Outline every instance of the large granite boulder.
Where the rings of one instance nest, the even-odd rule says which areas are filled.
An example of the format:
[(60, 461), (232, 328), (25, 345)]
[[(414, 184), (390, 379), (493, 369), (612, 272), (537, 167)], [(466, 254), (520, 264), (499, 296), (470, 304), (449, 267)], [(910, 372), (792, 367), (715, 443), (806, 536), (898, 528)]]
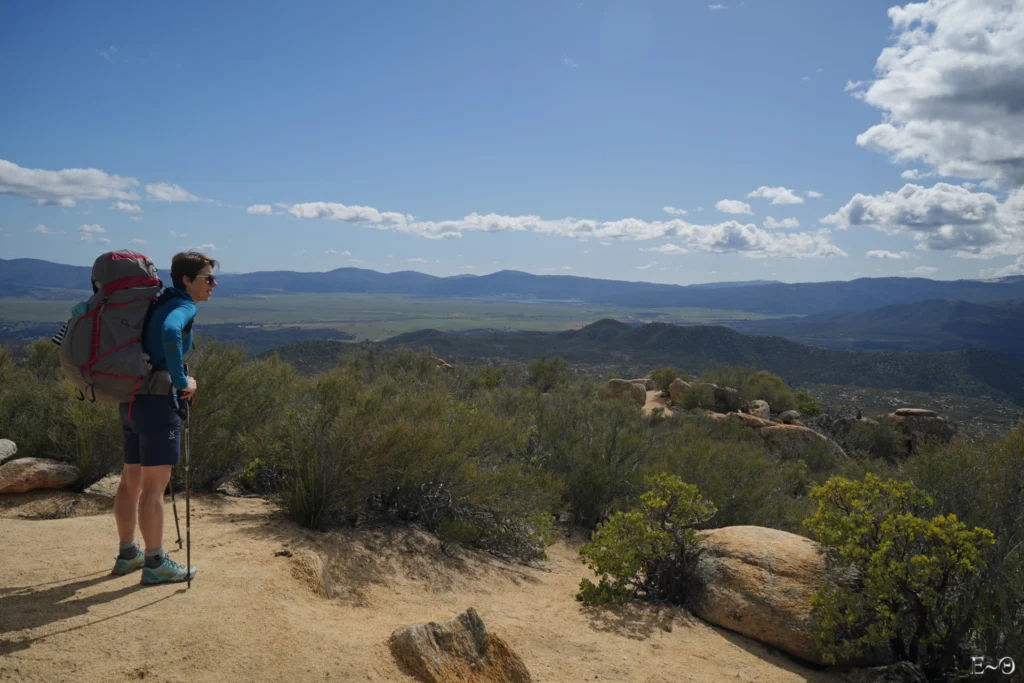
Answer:
[(394, 656), (411, 673), (426, 683), (531, 683), (531, 676), (523, 661), (505, 642), (492, 633), (488, 633), (482, 620), (473, 607), (444, 623), (431, 622), (414, 625), (394, 631), (388, 643)]
[(15, 442), (7, 439), (0, 439), (0, 465), (2, 465), (6, 462), (15, 458), (17, 453), (17, 446)]
[(886, 416), (885, 421), (901, 433), (904, 439), (904, 445), (905, 451), (908, 456), (916, 452), (924, 444), (928, 442), (935, 442), (941, 444), (949, 444), (956, 435), (958, 430), (955, 424), (939, 416), (933, 411), (922, 409), (902, 408)]
[(770, 451), (783, 454), (806, 447), (815, 447), (821, 445), (825, 445), (831, 453), (845, 457), (847, 455), (838, 444), (812, 429), (800, 425), (780, 424), (773, 424), (762, 428), (756, 431), (764, 440), (766, 448)]
[(707, 621), (771, 645), (808, 662), (826, 664), (812, 637), (811, 595), (823, 585), (826, 575), (825, 559), (819, 545), (810, 539), (792, 533), (756, 526), (734, 526), (698, 532), (705, 543), (696, 569), (702, 589), (694, 602), (694, 612)]
[(669, 393), (672, 404), (677, 406), (681, 406), (683, 401), (684, 396), (687, 390), (689, 390), (691, 385), (680, 378), (676, 378), (671, 383), (669, 387)]
[(751, 415), (768, 420), (771, 416), (770, 405), (766, 401), (758, 399), (759, 400), (754, 400), (749, 403), (748, 411)]
[(61, 489), (73, 484), (79, 477), (79, 472), (77, 468), (71, 465), (57, 461), (37, 458), (18, 458), (7, 462), (0, 467), (0, 493), (19, 493), (42, 489)]

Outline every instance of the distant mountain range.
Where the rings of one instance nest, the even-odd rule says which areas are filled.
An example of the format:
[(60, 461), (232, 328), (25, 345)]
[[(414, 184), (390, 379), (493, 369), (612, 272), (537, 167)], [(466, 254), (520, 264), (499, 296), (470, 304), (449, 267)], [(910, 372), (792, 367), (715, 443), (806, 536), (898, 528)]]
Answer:
[[(641, 364), (651, 368), (670, 364), (679, 372), (697, 375), (724, 363), (768, 370), (795, 384), (828, 384), (938, 392), (1011, 400), (1024, 406), (1024, 359), (989, 350), (975, 349), (931, 353), (867, 352), (821, 349), (774, 336), (748, 336), (723, 326), (680, 326), (663, 323), (651, 323), (636, 327), (607, 318), (577, 330), (558, 333), (528, 332), (501, 332), (483, 336), (463, 336), (430, 329), (399, 335), (383, 342), (386, 346), (406, 346), (416, 349), (428, 348), (452, 363), (486, 360), (509, 362), (529, 361), (544, 355), (561, 357), (571, 363), (615, 366)], [(309, 341), (278, 348), (283, 359), (300, 363), (315, 371), (334, 364), (343, 346), (322, 341)]]
[[(1024, 277), (1016, 276), (987, 281), (977, 280), (938, 281), (920, 278), (865, 278), (849, 281), (789, 284), (775, 281), (730, 282), (683, 286), (556, 275), (544, 276), (508, 270), (476, 277), (438, 277), (407, 270), (388, 274), (357, 268), (341, 268), (327, 272), (270, 271), (242, 274), (222, 274), (217, 296), (242, 296), (297, 293), (380, 293), (435, 297), (497, 297), (544, 300), (573, 300), (596, 304), (640, 308), (694, 307), (737, 310), (773, 314), (806, 315), (838, 310), (865, 309), (940, 299), (984, 303), (1024, 298)], [(90, 268), (58, 264), (34, 259), (0, 260), (0, 297), (69, 298), (68, 289), (88, 290)], [(166, 282), (169, 273), (161, 271)]]
[(1024, 358), (1024, 299), (983, 304), (965, 301), (930, 300), (907, 304), (899, 304), (870, 309), (830, 311), (802, 317), (732, 322), (729, 326), (745, 334), (776, 335), (803, 343), (826, 348), (857, 350), (944, 351), (971, 348), (985, 348)]

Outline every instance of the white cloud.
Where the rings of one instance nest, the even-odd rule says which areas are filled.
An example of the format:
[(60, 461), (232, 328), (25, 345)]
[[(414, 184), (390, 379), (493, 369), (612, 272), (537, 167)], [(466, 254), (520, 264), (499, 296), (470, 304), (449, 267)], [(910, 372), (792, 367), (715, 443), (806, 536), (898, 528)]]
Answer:
[(324, 254), (329, 255), (333, 255), (338, 253), (335, 249), (331, 248), (324, 251)]
[(217, 248), (215, 244), (211, 243), (205, 243), (192, 248), (199, 251), (215, 251)]
[(802, 76), (801, 81), (807, 82), (811, 80), (811, 78), (810, 77), (805, 75), (806, 76)]
[(353, 258), (350, 258), (349, 261), (351, 263), (362, 263), (362, 260)]
[(123, 212), (137, 214), (142, 212), (142, 208), (138, 204), (134, 204), (121, 201), (116, 201), (108, 209)]
[(135, 245), (145, 245), (147, 242), (143, 239), (136, 238), (129, 241), (130, 244)]
[(914, 237), (920, 250), (955, 250), (957, 256), (986, 258), (1005, 253), (1024, 253), (1024, 188), (1013, 192), (1002, 205), (992, 194), (982, 192), (976, 193), (958, 185), (938, 183), (930, 188), (907, 183), (900, 191), (874, 195), (857, 194), (844, 207), (822, 219), (821, 223), (834, 225), (841, 229), (853, 227), (869, 227), (887, 234), (905, 234)]
[(935, 176), (935, 173), (923, 172), (918, 169), (906, 169), (901, 174), (901, 178), (908, 180), (913, 180), (926, 178)]
[(570, 68), (575, 69), (579, 66), (575, 61), (568, 57), (563, 57), (563, 64)]
[(178, 238), (184, 238), (188, 236), (187, 233), (178, 233), (174, 231), (170, 231), (169, 234), (171, 237)]
[(663, 209), (664, 212), (672, 215), (687, 215), (688, 211), (686, 209), (682, 209), (670, 206), (664, 206)]
[(728, 9), (728, 5), (722, 4), (709, 4), (707, 8), (713, 11), (718, 11)]
[(871, 259), (898, 260), (903, 260), (911, 258), (913, 256), (907, 251), (895, 252), (884, 250), (870, 250), (865, 253), (865, 257)]
[(719, 201), (715, 205), (716, 209), (724, 213), (735, 214), (753, 214), (750, 205), (738, 200), (724, 199)]
[(6, 160), (0, 159), (0, 195), (9, 195), (32, 199), (37, 206), (51, 206), (74, 207), (77, 200), (96, 200), (111, 199), (134, 200), (139, 198), (134, 188), (140, 184), (136, 179), (107, 174), (103, 170), (74, 168), (55, 171), (24, 168)]
[(143, 220), (143, 217), (138, 215), (134, 215), (129, 217), (131, 221), (139, 222)]
[(180, 186), (173, 184), (161, 182), (146, 185), (147, 198), (154, 201), (173, 202), (193, 202), (200, 201), (200, 198), (189, 192)]
[(794, 218), (788, 218), (777, 220), (770, 216), (766, 216), (764, 223), (764, 227), (767, 229), (793, 229), (801, 227), (798, 219)]
[(635, 241), (661, 239), (669, 239), (692, 251), (711, 253), (739, 253), (752, 257), (816, 257), (846, 254), (830, 242), (827, 232), (782, 234), (765, 231), (752, 224), (746, 225), (733, 221), (709, 225), (696, 225), (679, 218), (652, 222), (631, 218), (610, 221), (570, 218), (546, 220), (536, 216), (515, 216), (471, 214), (461, 219), (440, 221), (417, 221), (408, 214), (380, 211), (371, 207), (351, 207), (339, 204), (316, 203), (293, 205), (288, 211), (297, 218), (333, 220), (433, 239), (449, 237), (460, 238), (464, 232), (526, 232), (578, 239), (587, 238), (599, 240), (604, 245), (614, 239)]
[(868, 84), (867, 82), (862, 80), (856, 81), (852, 81), (848, 80), (844, 88), (846, 92), (857, 90)]
[(110, 45), (108, 49), (96, 49), (95, 52), (97, 55), (109, 62), (114, 62), (114, 57), (117, 53), (117, 49), (115, 45)]
[(602, 241), (598, 243), (602, 246), (610, 246), (612, 242)]
[(812, 198), (820, 198), (824, 196), (823, 194), (817, 191), (811, 190), (810, 190), (806, 192), (807, 197)]
[(415, 263), (422, 264), (427, 263), (427, 260), (422, 258), (410, 258), (406, 261), (410, 263)]
[(747, 198), (759, 198), (770, 199), (772, 204), (802, 204), (805, 202), (804, 198), (796, 195), (794, 191), (784, 187), (775, 187), (761, 186), (747, 195)]
[(103, 244), (110, 244), (110, 239), (98, 236), (106, 233), (106, 230), (101, 226), (97, 224), (82, 225), (79, 229), (80, 240), (88, 243)]
[(255, 204), (257, 205), (252, 205), (247, 208), (247, 213), (254, 215), (273, 215), (274, 213), (271, 205), (267, 204)]
[(857, 97), (882, 111), (883, 121), (858, 136), (857, 143), (866, 148), (890, 155), (894, 162), (920, 161), (933, 167), (943, 176), (997, 179), (1005, 188), (1024, 184), (1024, 2), (1017, 0), (929, 0), (889, 8), (889, 16), (896, 34), (894, 44), (882, 50), (875, 64), (876, 80)]
[(38, 224), (31, 230), (40, 234), (53, 234), (47, 226), (43, 224)]
[(1018, 256), (1014, 263), (1008, 265), (1000, 268), (984, 269), (980, 271), (981, 277), (988, 278), (997, 278), (1018, 275), (1024, 275), (1024, 256)]
[(476, 268), (473, 266), (469, 265), (468, 265), (461, 266), (461, 269), (464, 270), (473, 270)]
[(655, 252), (667, 255), (675, 255), (689, 253), (687, 249), (674, 244), (666, 244), (659, 247), (643, 248), (640, 249), (641, 252)]
[(645, 265), (639, 266), (637, 266), (637, 269), (642, 270), (646, 270), (651, 268), (657, 264), (656, 260), (655, 262), (651, 262)]
[(566, 265), (567, 266), (563, 266), (562, 269), (564, 271), (571, 271), (574, 269), (570, 266)]
[(347, 256), (352, 256), (352, 254), (350, 251), (346, 250), (342, 252), (342, 255)]
[(908, 271), (901, 271), (904, 275), (924, 276), (933, 274), (938, 271), (938, 268), (930, 266), (920, 266)]

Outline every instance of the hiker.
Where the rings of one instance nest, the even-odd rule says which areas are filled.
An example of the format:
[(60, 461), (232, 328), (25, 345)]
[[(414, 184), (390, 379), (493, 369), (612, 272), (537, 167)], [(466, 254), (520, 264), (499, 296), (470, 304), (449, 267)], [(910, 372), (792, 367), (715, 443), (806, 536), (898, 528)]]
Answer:
[[(173, 388), (166, 393), (139, 393), (131, 403), (121, 403), (119, 407), (124, 439), (124, 467), (115, 498), (114, 511), (120, 543), (119, 553), (112, 573), (123, 575), (142, 568), (142, 584), (155, 584), (187, 581), (195, 576), (196, 567), (186, 568), (167, 557), (163, 547), (164, 515), (164, 492), (170, 480), (172, 467), (179, 464), (181, 436), (181, 419), (176, 411), (179, 401), (191, 400), (197, 389), (196, 380), (187, 375), (183, 358), (192, 346), (192, 325), (197, 312), (196, 304), (208, 301), (217, 283), (213, 270), (219, 263), (203, 253), (186, 252), (173, 256), (171, 267), (172, 286), (165, 288), (153, 305), (142, 336), (143, 349), (154, 373), (167, 372)], [(137, 522), (145, 542), (145, 551), (140, 550), (135, 534)]]

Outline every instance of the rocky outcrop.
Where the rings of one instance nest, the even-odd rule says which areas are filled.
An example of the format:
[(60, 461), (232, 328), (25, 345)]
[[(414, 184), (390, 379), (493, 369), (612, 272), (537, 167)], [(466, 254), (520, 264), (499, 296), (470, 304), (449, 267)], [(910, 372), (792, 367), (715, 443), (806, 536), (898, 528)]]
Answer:
[(771, 417), (770, 405), (765, 400), (754, 400), (749, 403), (748, 412), (751, 415), (767, 420)]
[(84, 490), (84, 493), (89, 494), (112, 498), (115, 497), (120, 481), (121, 475), (117, 473), (112, 473), (107, 475)]
[(738, 413), (729, 413), (727, 416), (730, 421), (740, 422), (746, 426), (756, 429), (773, 426), (775, 424), (769, 420), (750, 414), (736, 412)]
[(681, 407), (686, 391), (690, 389), (691, 385), (680, 378), (676, 378), (671, 383), (669, 387), (669, 393), (672, 404)]
[(818, 544), (802, 536), (768, 528), (752, 526), (734, 526), (698, 532), (705, 543), (697, 567), (697, 575), (702, 586), (694, 603), (694, 612), (707, 621), (776, 647), (798, 658), (818, 664), (825, 664), (812, 636), (811, 595), (823, 585), (826, 575), (824, 556)]
[(472, 607), (445, 623), (430, 622), (396, 630), (389, 639), (389, 646), (394, 656), (408, 671), (425, 683), (531, 683), (531, 676), (523, 661), (505, 642), (492, 633), (488, 633), (482, 620)]
[(446, 371), (444, 372), (454, 373), (454, 368), (448, 363), (443, 359), (436, 356), (431, 356), (435, 363), (435, 367), (439, 370)]
[(649, 391), (653, 391), (657, 389), (657, 383), (654, 379), (650, 378), (640, 378), (636, 379), (627, 380), (632, 383), (643, 385), (645, 389)]
[(795, 410), (790, 410), (782, 412), (778, 415), (778, 419), (784, 424), (799, 424), (801, 416), (799, 412)]
[(647, 404), (647, 389), (641, 384), (635, 382), (631, 383), (630, 394), (631, 398), (641, 405)]
[(0, 493), (19, 493), (42, 489), (58, 489), (66, 487), (76, 481), (80, 475), (77, 468), (71, 465), (57, 461), (37, 458), (18, 458), (7, 462), (0, 467)]
[(0, 439), (0, 465), (2, 465), (6, 462), (15, 458), (17, 453), (17, 446), (15, 442), (7, 439)]
[(955, 424), (941, 417), (935, 412), (930, 410), (909, 408), (902, 408), (886, 416), (884, 421), (896, 429), (904, 437), (905, 451), (908, 456), (913, 454), (923, 445), (928, 442), (936, 442), (940, 444), (949, 444), (957, 434), (957, 428)]
[(606, 384), (603, 398), (618, 398), (624, 396), (628, 396), (642, 405), (646, 403), (647, 390), (645, 384), (638, 381), (618, 379), (610, 379)]
[(838, 444), (819, 433), (809, 428), (797, 425), (776, 424), (758, 429), (758, 434), (762, 437), (768, 450), (784, 454), (790, 451), (804, 447), (815, 447), (823, 444), (827, 446), (830, 452), (846, 458), (846, 454)]

